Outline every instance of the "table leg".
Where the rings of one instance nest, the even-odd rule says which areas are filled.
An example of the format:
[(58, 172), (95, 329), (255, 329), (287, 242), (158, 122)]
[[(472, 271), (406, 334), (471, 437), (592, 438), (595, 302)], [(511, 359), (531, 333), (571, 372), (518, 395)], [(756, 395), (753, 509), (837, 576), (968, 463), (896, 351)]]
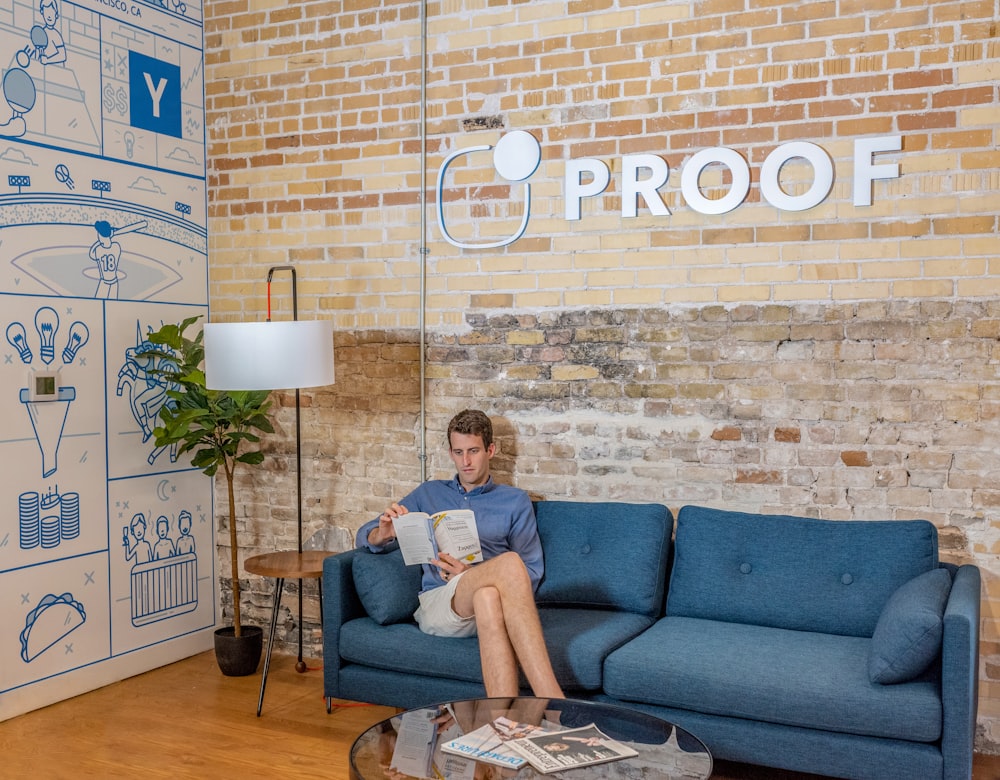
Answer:
[(319, 606), (320, 610), (321, 630), (321, 634), (322, 633), (324, 626), (323, 600), (322, 593), (322, 577), (317, 578), (318, 588)]
[(276, 578), (273, 607), (269, 631), (269, 636), (265, 659), (257, 710), (257, 716), (260, 718), (269, 668), (270, 659), (276, 631), (276, 627), (280, 604), (280, 600), (284, 579), (280, 578)]
[(307, 671), (307, 666), (303, 659), (303, 594), (302, 590), (303, 584), (303, 579), (298, 579), (298, 608), (299, 612), (298, 639), (298, 658), (295, 668), (298, 673), (303, 673)]

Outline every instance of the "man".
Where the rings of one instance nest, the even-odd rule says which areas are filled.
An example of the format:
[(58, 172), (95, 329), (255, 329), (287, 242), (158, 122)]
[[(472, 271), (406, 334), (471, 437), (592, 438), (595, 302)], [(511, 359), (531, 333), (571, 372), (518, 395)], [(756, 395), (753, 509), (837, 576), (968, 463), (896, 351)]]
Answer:
[(533, 594), (543, 574), (542, 551), (531, 502), (525, 491), (493, 482), (489, 464), (496, 451), (490, 418), (479, 410), (464, 410), (450, 421), (447, 433), (450, 455), (458, 472), (452, 480), (429, 480), (359, 530), (356, 545), (380, 553), (395, 539), (393, 519), (412, 510), (433, 513), (449, 509), (470, 509), (474, 511), (485, 561), (472, 566), (443, 552), (431, 565), (424, 564), (419, 607), (414, 617), (423, 632), (443, 636), (478, 636), (482, 668), (487, 697), (517, 697), (519, 663), (536, 697), (561, 698), (565, 695), (555, 677), (542, 634)]
[(89, 254), (90, 258), (96, 262), (98, 267), (99, 281), (95, 297), (101, 299), (117, 300), (119, 296), (119, 270), (122, 248), (118, 242), (113, 240), (114, 230), (110, 223), (104, 220), (99, 220), (93, 224), (99, 239), (90, 247)]
[[(55, 26), (59, 18), (59, 11), (55, 0), (41, 0), (39, 10), (44, 23), (44, 28), (46, 35), (46, 43), (38, 55), (38, 60), (41, 64), (48, 65), (65, 63), (67, 58), (64, 40), (60, 32)], [(31, 40), (34, 44), (34, 34)]]

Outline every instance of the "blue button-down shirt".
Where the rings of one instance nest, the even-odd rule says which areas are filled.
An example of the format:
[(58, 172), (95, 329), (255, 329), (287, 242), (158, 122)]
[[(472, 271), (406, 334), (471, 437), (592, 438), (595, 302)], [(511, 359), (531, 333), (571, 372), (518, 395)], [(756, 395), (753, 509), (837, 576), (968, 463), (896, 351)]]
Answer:
[[(491, 476), (484, 485), (467, 492), (461, 485), (457, 475), (452, 480), (431, 480), (420, 485), (399, 502), (410, 511), (419, 511), (429, 514), (452, 509), (470, 509), (475, 513), (476, 523), (485, 561), (510, 550), (517, 552), (525, 563), (535, 590), (544, 572), (543, 556), (533, 508), (528, 494), (521, 489), (495, 483)], [(362, 526), (357, 533), (356, 544), (378, 554), (395, 548), (395, 542), (385, 546), (375, 546), (368, 543), (368, 535), (379, 523), (377, 518)], [(427, 564), (423, 564), (422, 590), (426, 591), (445, 584), (438, 567)]]

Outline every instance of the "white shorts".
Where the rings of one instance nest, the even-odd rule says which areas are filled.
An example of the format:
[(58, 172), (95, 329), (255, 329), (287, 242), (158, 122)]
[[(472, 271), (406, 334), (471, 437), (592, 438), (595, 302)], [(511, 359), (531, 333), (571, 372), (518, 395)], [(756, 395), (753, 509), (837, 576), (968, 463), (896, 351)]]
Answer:
[(414, 614), (414, 618), (422, 631), (431, 635), (449, 637), (467, 637), (476, 636), (477, 632), (475, 616), (465, 618), (460, 616), (453, 610), (451, 602), (456, 590), (457, 584), (462, 574), (453, 577), (442, 586), (423, 592), (419, 596), (420, 605)]

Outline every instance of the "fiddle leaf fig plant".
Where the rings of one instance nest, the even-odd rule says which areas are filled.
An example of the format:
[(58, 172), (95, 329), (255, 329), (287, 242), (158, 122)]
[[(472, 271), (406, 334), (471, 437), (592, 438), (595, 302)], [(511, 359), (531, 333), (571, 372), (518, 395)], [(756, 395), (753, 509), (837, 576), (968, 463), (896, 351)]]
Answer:
[(193, 337), (186, 333), (201, 317), (186, 318), (179, 324), (165, 324), (147, 337), (150, 342), (160, 347), (156, 352), (158, 366), (152, 372), (165, 382), (167, 400), (159, 411), (160, 424), (152, 431), (157, 446), (176, 447), (177, 455), (192, 453), (191, 464), (213, 478), (221, 468), (225, 475), (228, 494), (234, 636), (241, 636), (241, 614), (234, 488), (234, 474), (237, 464), (258, 465), (264, 461), (264, 453), (258, 447), (261, 433), (273, 433), (274, 429), (268, 415), (271, 406), (270, 391), (237, 391), (207, 389), (204, 367), (203, 331), (199, 329)]

